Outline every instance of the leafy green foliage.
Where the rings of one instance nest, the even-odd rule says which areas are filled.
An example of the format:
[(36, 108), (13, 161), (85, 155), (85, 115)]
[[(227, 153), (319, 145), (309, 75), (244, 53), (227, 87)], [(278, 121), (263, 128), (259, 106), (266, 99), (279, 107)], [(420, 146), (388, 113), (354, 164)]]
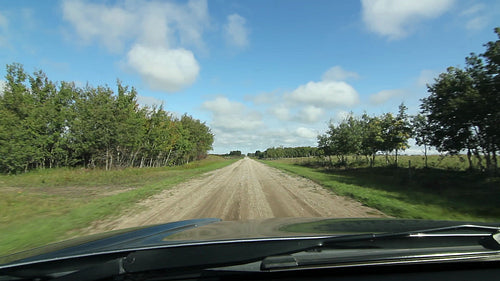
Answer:
[(229, 156), (233, 156), (240, 157), (242, 154), (242, 152), (238, 150), (234, 151), (230, 151), (228, 155)]
[(430, 127), (426, 116), (419, 114), (412, 117), (412, 126), (413, 134), (415, 141), (417, 145), (423, 145), (424, 147), (425, 167), (428, 168), (428, 156), (427, 154), (428, 148), (431, 144), (429, 139), (432, 132)]
[(411, 130), (409, 118), (406, 113), (407, 108), (401, 103), (398, 114), (395, 118), (391, 113), (387, 113), (380, 116), (369, 117), (366, 113), (360, 119), (351, 114), (338, 124), (330, 122), (329, 128), (325, 134), (318, 136), (318, 146), (325, 156), (337, 156), (341, 165), (347, 165), (347, 156), (352, 155), (364, 155), (372, 162), (377, 152), (382, 151), (387, 154), (393, 151), (396, 152), (395, 164), (397, 165), (397, 152), (408, 148), (408, 140), (411, 135)]
[(319, 152), (318, 148), (312, 147), (279, 147), (275, 148), (269, 148), (262, 152), (258, 150), (255, 152), (254, 156), (260, 159), (264, 159), (269, 158), (274, 159), (281, 158), (285, 158), (304, 157), (317, 156)]
[(75, 166), (113, 168), (177, 165), (204, 158), (212, 147), (214, 137), (209, 127), (204, 123), (186, 114), (179, 118), (175, 117), (161, 107), (139, 107), (137, 103), (137, 91), (117, 81), (117, 93), (107, 86), (92, 87), (88, 85), (82, 88), (75, 87), (74, 83), (62, 82), (57, 85), (49, 80), (41, 70), (31, 75), (26, 74), (22, 66), (14, 63), (6, 67), (6, 86), (0, 96), (0, 172), (15, 173), (36, 168), (71, 167)]
[[(351, 197), (361, 202), (365, 205), (378, 209), (388, 215), (400, 218), (484, 221), (497, 221), (500, 216), (500, 210), (497, 200), (500, 193), (497, 187), (499, 183), (498, 178), (490, 177), (477, 173), (467, 173), (463, 171), (445, 171), (441, 169), (421, 169), (413, 170), (413, 178), (419, 180), (408, 180), (408, 169), (393, 169), (385, 167), (367, 168), (366, 166), (353, 170), (326, 169), (322, 166), (314, 166), (295, 160), (284, 160), (264, 161), (265, 164), (311, 179), (339, 195)], [(409, 158), (415, 161), (420, 156), (412, 156)], [(458, 156), (453, 156), (454, 163)], [(447, 166), (454, 164), (447, 162)]]
[(105, 171), (101, 169), (59, 168), (41, 170), (15, 175), (0, 175), (0, 205), (2, 209), (0, 216), (0, 256), (22, 250), (44, 245), (51, 242), (76, 236), (86, 235), (89, 227), (94, 222), (119, 214), (125, 210), (137, 210), (135, 203), (194, 177), (202, 174), (234, 163), (238, 159), (227, 159), (210, 155), (205, 159), (176, 167), (144, 168), (128, 168), (120, 170)]
[[(401, 104), (397, 115), (386, 113), (379, 116), (369, 116), (365, 113), (359, 118), (350, 115), (338, 124), (330, 123), (326, 133), (318, 136), (318, 146), (325, 156), (328, 156), (331, 162), (331, 156), (338, 156), (338, 164), (347, 166), (348, 155), (364, 155), (372, 167), (376, 153), (384, 153), (386, 157), (386, 163), (389, 164), (389, 154), (395, 153), (394, 166), (398, 166), (398, 152), (409, 148), (408, 141), (412, 136), (418, 145), (424, 145), (425, 166), (427, 167), (427, 150), (429, 146), (435, 147), (438, 151), (450, 154), (458, 154), (466, 151), (470, 170), (476, 163), (480, 170), (486, 170), (493, 174), (497, 173), (498, 167), (497, 157), (500, 147), (500, 40), (489, 42), (485, 45), (487, 49), (484, 53), (479, 55), (473, 54), (466, 58), (466, 68), (449, 67), (445, 73), (440, 74), (433, 84), (428, 85), (429, 97), (422, 99), (421, 114), (414, 116), (408, 116), (406, 106)], [(500, 39), (500, 28), (496, 28), (495, 32)], [(477, 161), (473, 161), (473, 155)], [(482, 164), (485, 159), (486, 165)]]
[[(433, 84), (427, 86), (430, 96), (422, 100), (421, 110), (429, 124), (430, 132), (427, 136), (428, 142), (440, 151), (444, 151), (455, 154), (466, 149), (468, 156), (470, 169), (472, 166), (471, 156), (475, 155), (479, 162), (479, 167), (483, 170), (482, 157), (486, 159), (486, 169), (492, 171), (497, 170), (497, 162), (496, 155), (500, 148), (500, 125), (498, 121), (500, 117), (500, 105), (499, 82), (500, 66), (499, 62), (500, 52), (500, 40), (486, 43), (487, 51), (479, 55), (472, 53), (466, 60), (466, 67), (462, 69), (455, 67), (449, 67), (445, 73), (440, 74)], [(495, 32), (500, 39), (500, 29), (496, 28)]]

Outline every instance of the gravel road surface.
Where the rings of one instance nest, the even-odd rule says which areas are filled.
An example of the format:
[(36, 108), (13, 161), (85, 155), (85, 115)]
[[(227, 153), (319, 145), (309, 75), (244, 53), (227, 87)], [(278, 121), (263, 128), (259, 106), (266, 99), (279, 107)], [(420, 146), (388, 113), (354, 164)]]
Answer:
[(142, 208), (133, 208), (118, 218), (109, 221), (96, 223), (92, 228), (92, 232), (96, 232), (145, 225), (197, 218), (214, 217), (226, 220), (243, 220), (290, 217), (336, 217), (340, 218), (355, 217), (384, 217), (385, 215), (378, 210), (367, 207), (352, 199), (336, 195), (310, 180), (297, 176), (293, 176), (249, 158), (245, 158), (226, 167), (213, 171), (164, 191), (139, 203)]

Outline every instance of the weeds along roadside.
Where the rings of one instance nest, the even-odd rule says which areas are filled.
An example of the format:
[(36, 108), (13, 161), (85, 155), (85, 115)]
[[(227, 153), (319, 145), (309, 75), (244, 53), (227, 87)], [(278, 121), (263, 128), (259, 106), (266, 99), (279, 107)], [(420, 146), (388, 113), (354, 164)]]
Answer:
[(111, 171), (71, 169), (60, 169), (48, 170), (12, 176), (0, 176), (0, 205), (2, 211), (0, 215), (0, 256), (75, 236), (79, 236), (79, 229), (87, 227), (94, 221), (100, 220), (117, 214), (139, 201), (201, 174), (224, 167), (240, 159), (225, 159), (221, 157), (211, 156), (204, 160), (193, 162), (184, 166), (164, 168), (140, 168)]
[[(315, 165), (315, 160), (299, 158), (295, 159), (267, 160), (261, 161), (268, 165), (312, 180), (339, 195), (350, 197), (366, 205), (377, 209), (391, 216), (402, 218), (449, 220), (500, 221), (500, 206), (498, 205), (500, 178), (477, 173), (472, 173), (461, 170), (436, 169), (380, 167), (371, 168), (367, 167), (360, 167), (344, 169), (326, 168), (321, 165)], [(457, 165), (452, 161), (449, 165)]]

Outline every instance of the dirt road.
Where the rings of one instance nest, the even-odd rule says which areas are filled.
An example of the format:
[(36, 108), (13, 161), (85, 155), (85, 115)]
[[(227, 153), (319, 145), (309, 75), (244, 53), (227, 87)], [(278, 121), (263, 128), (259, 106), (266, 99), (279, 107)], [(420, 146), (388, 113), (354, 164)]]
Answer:
[(377, 210), (364, 206), (360, 203), (351, 199), (335, 195), (310, 180), (290, 175), (251, 159), (245, 158), (231, 165), (178, 185), (140, 203), (144, 207), (139, 211), (130, 211), (119, 218), (106, 222), (102, 222), (91, 228), (96, 232), (107, 230), (196, 218), (215, 217), (225, 220), (241, 220), (286, 217), (384, 217), (382, 213)]

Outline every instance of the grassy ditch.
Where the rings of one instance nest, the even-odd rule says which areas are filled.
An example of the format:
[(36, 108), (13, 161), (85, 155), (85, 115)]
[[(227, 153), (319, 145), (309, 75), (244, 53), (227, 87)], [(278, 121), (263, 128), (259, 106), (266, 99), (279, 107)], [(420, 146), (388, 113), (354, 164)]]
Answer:
[(0, 256), (18, 251), (43, 245), (55, 241), (79, 235), (78, 230), (87, 227), (94, 221), (117, 215), (127, 208), (141, 200), (203, 173), (223, 167), (233, 163), (239, 159), (225, 159), (221, 157), (210, 156), (204, 160), (177, 167), (157, 168), (135, 168), (111, 171), (76, 169), (56, 169), (32, 172), (19, 175), (0, 176)]
[(276, 160), (272, 161), (262, 161), (270, 166), (284, 170), (310, 179), (340, 195), (353, 198), (368, 206), (373, 207), (391, 216), (403, 218), (452, 220), (489, 221), (500, 221), (500, 206), (498, 199), (500, 195), (500, 179), (461, 171), (454, 171), (435, 169), (398, 169), (387, 167), (347, 169), (329, 169), (319, 166), (314, 166), (299, 160)]

